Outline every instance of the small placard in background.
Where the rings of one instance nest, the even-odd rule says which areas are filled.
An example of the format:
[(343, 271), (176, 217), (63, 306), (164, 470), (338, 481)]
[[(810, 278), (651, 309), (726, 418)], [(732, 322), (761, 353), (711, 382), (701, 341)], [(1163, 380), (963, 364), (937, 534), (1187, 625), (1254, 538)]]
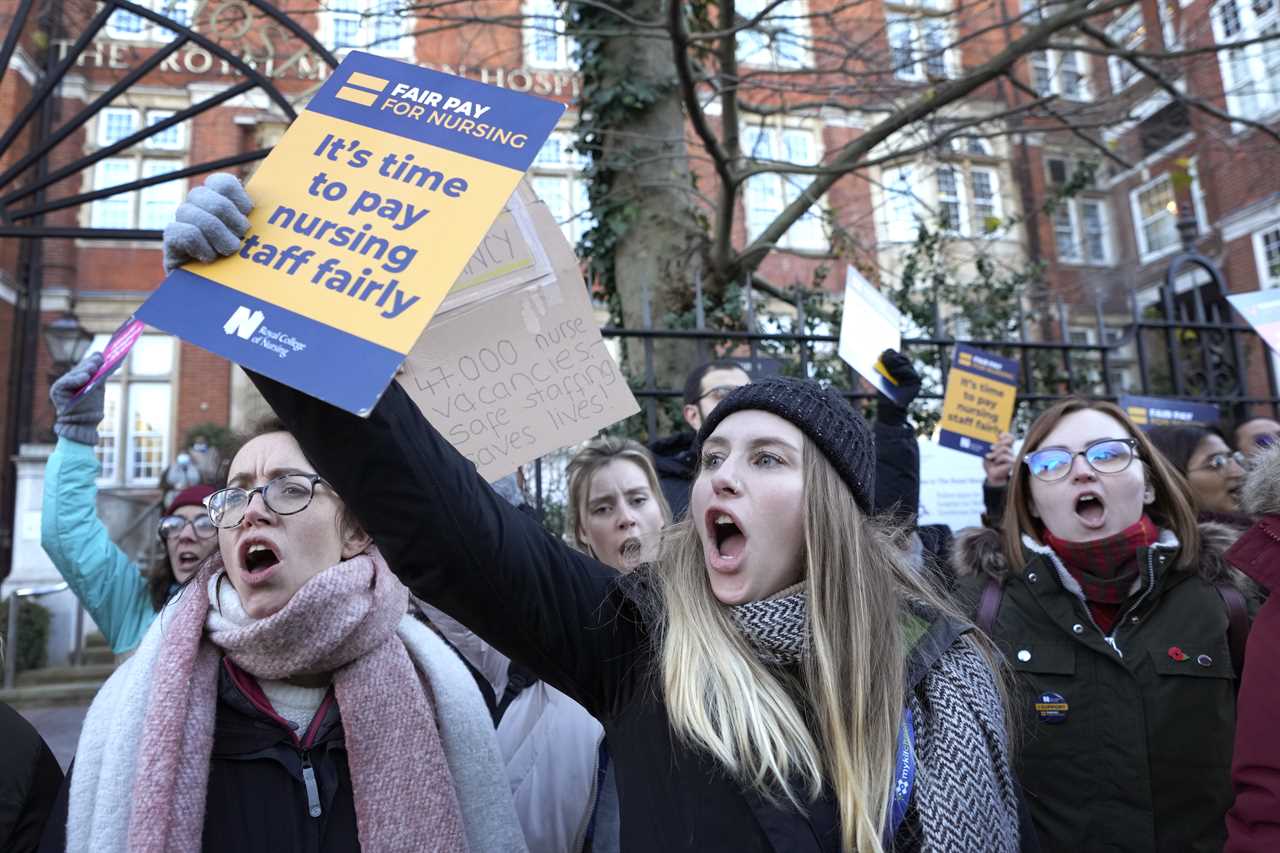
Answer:
[(1019, 362), (962, 344), (956, 344), (948, 378), (939, 430), (938, 443), (946, 447), (981, 456), (985, 455), (1001, 433), (1007, 431), (1012, 419), (1018, 384)]

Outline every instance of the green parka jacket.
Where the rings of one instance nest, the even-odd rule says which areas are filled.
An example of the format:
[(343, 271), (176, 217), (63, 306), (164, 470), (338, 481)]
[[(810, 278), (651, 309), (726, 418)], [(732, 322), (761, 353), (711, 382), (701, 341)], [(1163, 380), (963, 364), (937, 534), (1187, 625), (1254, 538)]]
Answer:
[(1109, 638), (1092, 621), (1077, 584), (1050, 549), (1024, 536), (1028, 562), (1022, 571), (1009, 571), (996, 531), (983, 529), (961, 534), (953, 554), (963, 601), (976, 616), (983, 589), (992, 576), (1003, 584), (1003, 594), (991, 634), (1017, 677), (1011, 701), (1023, 726), (1017, 751), (1018, 771), (1044, 853), (1195, 853), (1221, 850), (1225, 837), (1224, 816), (1232, 801), (1230, 773), (1235, 721), (1235, 678), (1228, 639), (1229, 613), (1214, 583), (1228, 582), (1245, 593), (1250, 615), (1256, 609), (1252, 584), (1220, 559), (1239, 533), (1216, 524), (1202, 526), (1202, 555), (1198, 572), (1173, 569), (1178, 546), (1171, 532), (1164, 532), (1159, 543), (1140, 552), (1141, 576)]

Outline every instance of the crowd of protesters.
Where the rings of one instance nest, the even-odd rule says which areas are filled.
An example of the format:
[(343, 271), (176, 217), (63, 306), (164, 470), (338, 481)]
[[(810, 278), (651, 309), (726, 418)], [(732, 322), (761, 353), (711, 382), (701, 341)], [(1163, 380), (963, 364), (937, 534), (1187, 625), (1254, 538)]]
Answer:
[[(582, 446), (569, 465), (565, 535), (551, 536), (530, 510), (517, 476), (488, 485), (395, 384), (363, 419), (257, 374), (248, 375), (277, 415), (245, 438), (220, 481), (176, 490), (158, 527), (164, 555), (147, 577), (112, 544), (93, 507), (102, 390), (73, 397), (100, 363), (94, 355), (53, 384), (58, 445), (47, 466), (44, 547), (118, 653), (132, 652), (92, 702), (73, 764), (61, 786), (38, 737), (18, 726), (0, 784), (0, 848), (48, 851), (256, 850), (605, 851), (1260, 851), (1280, 850), (1280, 615), (1266, 594), (1280, 575), (1280, 424), (1260, 417), (1231, 430), (1184, 427), (1142, 431), (1115, 404), (1070, 398), (1041, 413), (1022, 436), (1002, 435), (984, 459), (982, 526), (962, 531), (918, 523), (919, 453), (908, 410), (921, 382), (908, 357), (887, 350), (881, 363), (904, 394), (879, 401), (870, 424), (841, 394), (808, 380), (752, 376), (733, 359), (698, 366), (684, 388), (684, 431), (649, 445), (604, 436)], [(207, 260), (236, 251), (253, 204), (235, 179), (216, 175), (190, 196), (166, 232), (166, 261)]]

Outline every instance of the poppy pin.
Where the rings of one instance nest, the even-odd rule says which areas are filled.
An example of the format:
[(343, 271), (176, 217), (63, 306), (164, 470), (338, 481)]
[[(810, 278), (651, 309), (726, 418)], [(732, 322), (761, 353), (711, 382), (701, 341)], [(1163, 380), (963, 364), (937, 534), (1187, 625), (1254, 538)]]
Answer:
[(1177, 646), (1173, 646), (1168, 649), (1167, 655), (1173, 660), (1180, 662), (1188, 659), (1188, 656)]

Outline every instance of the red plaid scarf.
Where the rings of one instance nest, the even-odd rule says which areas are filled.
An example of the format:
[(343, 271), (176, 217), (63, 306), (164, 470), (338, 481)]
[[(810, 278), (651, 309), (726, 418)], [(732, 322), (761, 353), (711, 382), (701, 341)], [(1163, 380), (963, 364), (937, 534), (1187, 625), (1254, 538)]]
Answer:
[(1043, 535), (1045, 541), (1059, 557), (1070, 574), (1080, 585), (1091, 614), (1101, 630), (1109, 634), (1118, 616), (1122, 605), (1128, 597), (1139, 572), (1138, 550), (1156, 543), (1160, 531), (1145, 514), (1139, 521), (1122, 531), (1104, 539), (1086, 542), (1069, 542), (1058, 538), (1046, 530)]

